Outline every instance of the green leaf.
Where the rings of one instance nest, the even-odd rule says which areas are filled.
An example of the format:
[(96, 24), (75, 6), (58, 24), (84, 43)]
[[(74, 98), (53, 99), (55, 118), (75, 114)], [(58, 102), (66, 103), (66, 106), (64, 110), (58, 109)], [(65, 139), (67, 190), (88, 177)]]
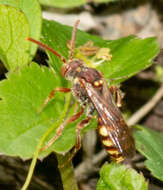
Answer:
[[(159, 45), (155, 38), (140, 39), (134, 36), (130, 36), (126, 37), (116, 40), (108, 41), (101, 38), (97, 36), (90, 35), (82, 31), (78, 30), (77, 35), (76, 44), (76, 48), (84, 44), (89, 41), (93, 41), (95, 46), (102, 47), (110, 48), (110, 51), (112, 55), (111, 61), (106, 61), (98, 66), (97, 69), (101, 71), (106, 79), (114, 79), (114, 84), (119, 83), (134, 75), (144, 69), (148, 67), (152, 64), (152, 59), (158, 54), (159, 50)], [(44, 20), (43, 25), (43, 32), (42, 30), (43, 37), (42, 41), (57, 51), (62, 55), (67, 58), (68, 54), (67, 41), (71, 39), (72, 28), (58, 23), (57, 22)], [(58, 74), (60, 72), (61, 62), (56, 56), (48, 52), (50, 63)]]
[(85, 0), (66, 0), (68, 1), (62, 0), (39, 0), (41, 4), (49, 6), (60, 7), (65, 8), (79, 6), (85, 3)]
[(149, 38), (141, 39), (134, 37), (132, 38), (123, 38), (119, 40), (113, 41), (113, 42), (109, 44), (109, 47), (113, 56), (112, 61), (111, 59), (110, 63), (105, 62), (105, 63), (100, 65), (98, 68), (100, 70), (104, 73), (105, 78), (109, 78), (114, 79), (122, 77), (130, 77), (136, 74), (142, 70), (145, 69), (151, 65), (154, 58), (159, 52), (159, 45), (155, 38)]
[(62, 112), (64, 104), (64, 96), (60, 93), (56, 94), (55, 101), (51, 101), (51, 103), (39, 114), (37, 111), (40, 107), (45, 99), (53, 88), (57, 86), (61, 86), (60, 80), (54, 73), (54, 72), (45, 67), (40, 68), (37, 64), (32, 63), (29, 67), (25, 65), (21, 70), (16, 73), (12, 72), (8, 75), (6, 79), (0, 82), (0, 95), (1, 99), (0, 104), (0, 119), (1, 123), (0, 128), (0, 151), (5, 154), (15, 156), (20, 156), (23, 158), (27, 158), (32, 157), (34, 151), (42, 135), (58, 118)]
[(19, 1), (15, 0), (0, 0), (0, 4), (8, 5), (13, 7), (17, 8), (18, 6)]
[(29, 27), (28, 22), (24, 14), (16, 9), (15, 8), (3, 5), (0, 5), (0, 29), (1, 27), (0, 34), (0, 50), (1, 48), (0, 54), (3, 50), (3, 54), (4, 54), (6, 58), (6, 62), (4, 63), (7, 69), (14, 69), (20, 66), (27, 64), (29, 55), (28, 55), (27, 51), (29, 50), (29, 42), (26, 41), (27, 36), (29, 36)]
[(128, 168), (124, 165), (116, 164), (106, 164), (101, 168), (100, 173), (100, 178), (97, 184), (97, 186), (96, 190), (147, 190), (147, 186), (148, 186), (144, 179), (144, 177), (140, 174), (139, 174), (134, 170), (130, 168)]
[[(26, 15), (29, 22), (30, 28), (30, 37), (31, 37), (37, 40), (40, 38), (41, 33), (42, 17), (40, 5), (39, 6), (38, 0), (19, 0), (19, 7), (25, 14)], [(32, 43), (30, 46), (30, 54), (32, 55), (31, 58), (32, 59), (36, 51), (37, 46), (36, 45)]]
[[(0, 47), (0, 59), (2, 62), (7, 64), (7, 59), (6, 55), (2, 49)], [(9, 66), (8, 65), (8, 67), (9, 67)]]
[[(32, 157), (35, 150), (43, 134), (51, 127), (55, 125), (62, 113), (65, 104), (64, 99), (65, 95), (62, 93), (56, 93), (55, 98), (45, 107), (41, 113), (38, 113), (38, 109), (40, 108), (43, 103), (45, 99), (54, 88), (63, 86), (62, 85), (60, 78), (51, 70), (46, 67), (41, 67), (34, 63), (29, 66), (25, 66), (20, 70), (16, 73), (12, 72), (9, 73), (6, 79), (0, 82), (0, 122), (1, 120), (0, 129), (0, 151), (5, 154), (13, 156), (19, 156), (23, 158), (28, 158)], [(40, 155), (41, 158), (53, 151), (60, 153), (64, 153), (71, 149), (74, 145), (76, 136), (75, 127), (79, 120), (71, 124), (67, 125), (64, 131), (62, 136), (50, 147), (45, 152), (44, 150)], [(46, 140), (45, 145), (55, 134), (56, 127), (50, 134)], [(69, 116), (74, 114), (74, 107), (72, 107), (69, 112)], [(81, 120), (84, 116), (79, 119)]]
[(151, 171), (152, 175), (159, 179), (163, 181), (163, 142), (163, 134), (161, 133), (159, 133), (150, 129), (142, 127), (140, 127), (140, 130), (139, 130), (135, 133), (136, 143), (137, 150), (141, 152), (147, 159), (145, 162), (146, 167)]
[[(0, 0), (0, 4), (3, 4), (15, 7), (16, 8), (19, 10), (23, 11), (23, 12), (26, 16), (28, 20), (30, 28), (30, 34), (29, 36), (33, 38), (38, 40), (40, 38), (41, 32), (42, 19), (41, 10), (40, 6), (37, 0), (21, 0), (17, 1), (13, 0)], [(32, 55), (31, 58), (32, 59), (36, 51), (36, 47), (37, 48), (35, 44), (30, 44), (30, 54)]]
[[(2, 99), (0, 102), (0, 119), (1, 123), (0, 128), (0, 151), (5, 154), (13, 156), (19, 156), (23, 158), (29, 158), (33, 156), (33, 153), (39, 143), (42, 136), (48, 129), (56, 124), (58, 120), (61, 115), (65, 104), (64, 99), (65, 95), (62, 93), (56, 93), (55, 98), (45, 107), (41, 113), (38, 113), (38, 110), (42, 105), (44, 101), (49, 94), (54, 88), (63, 86), (59, 77), (51, 70), (46, 67), (41, 67), (34, 63), (29, 66), (25, 66), (20, 70), (16, 73), (10, 72), (7, 78), (0, 82), (0, 98)], [(40, 158), (47, 156), (50, 152), (54, 151), (58, 153), (64, 153), (71, 149), (74, 145), (76, 136), (75, 127), (79, 120), (71, 124), (67, 125), (62, 135), (57, 140), (54, 144), (40, 154)], [(45, 141), (45, 145), (55, 134), (56, 127), (49, 135)], [(74, 113), (74, 108), (72, 107), (69, 112), (69, 116)], [(84, 116), (79, 119), (81, 120)]]
[[(49, 6), (60, 7), (65, 8), (69, 8), (83, 5), (87, 3), (88, 3), (89, 0), (65, 0), (67, 1), (63, 0), (39, 0), (41, 4)], [(107, 2), (113, 2), (118, 0), (92, 0), (92, 2), (98, 3)]]
[[(2, 81), (0, 84), (0, 96), (2, 100), (0, 102), (0, 119), (1, 123), (0, 128), (0, 151), (5, 154), (17, 156), (24, 158), (32, 157), (34, 151), (44, 133), (53, 126), (59, 127), (55, 125), (62, 114), (64, 106), (64, 95), (61, 93), (57, 93), (55, 97), (39, 115), (37, 111), (40, 107), (45, 99), (55, 87), (67, 86), (67, 82), (60, 75), (61, 61), (55, 56), (48, 53), (49, 55), (51, 67), (55, 68), (56, 73), (54, 73), (46, 67), (41, 68), (35, 64), (33, 64), (29, 67), (25, 66), (15, 73), (10, 73), (7, 79)], [(50, 21), (45, 21), (43, 29), (43, 41), (48, 41), (46, 42), (60, 53), (67, 58), (68, 56), (67, 40), (71, 39), (71, 32), (72, 28)], [(75, 129), (77, 122), (81, 119), (69, 125), (64, 129), (63, 133), (49, 149), (41, 153), (40, 157), (44, 157), (52, 151), (59, 153), (64, 153), (74, 146), (76, 136)], [(114, 41), (106, 41), (96, 36), (92, 36), (84, 32), (78, 31), (76, 47), (85, 43), (90, 40), (100, 47), (109, 47), (113, 51), (118, 50), (118, 46), (122, 49), (122, 44), (128, 43), (136, 37), (131, 36)], [(46, 143), (55, 135), (55, 129), (48, 137), (45, 142)], [(73, 105), (70, 109), (69, 116), (74, 113), (74, 108)], [(90, 124), (88, 128), (95, 128), (97, 125)]]

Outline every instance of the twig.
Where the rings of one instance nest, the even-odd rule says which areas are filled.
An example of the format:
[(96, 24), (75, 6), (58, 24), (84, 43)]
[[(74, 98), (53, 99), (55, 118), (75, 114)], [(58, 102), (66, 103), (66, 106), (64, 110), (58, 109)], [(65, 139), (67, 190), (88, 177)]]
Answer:
[(47, 190), (53, 190), (54, 189), (53, 186), (44, 181), (39, 178), (35, 176), (33, 176), (33, 178), (34, 182), (41, 186), (43, 188)]
[(93, 156), (95, 152), (95, 147), (97, 139), (96, 131), (95, 130), (91, 130), (87, 132), (84, 136), (82, 141), (82, 145), (85, 156), (87, 158), (92, 160)]
[(141, 120), (145, 115), (149, 113), (152, 109), (158, 102), (163, 96), (163, 83), (161, 86), (153, 97), (143, 106), (135, 113), (133, 114), (127, 122), (128, 125), (130, 126), (135, 124)]
[(137, 168), (140, 170), (146, 168), (145, 164), (143, 163), (145, 162), (139, 162), (141, 163), (136, 163), (135, 166)]
[(85, 163), (85, 159), (78, 167), (75, 168), (75, 174), (76, 178), (78, 181), (82, 181), (83, 179), (87, 179), (89, 175), (97, 169), (98, 168), (94, 166), (98, 164), (96, 163), (100, 163), (108, 154), (104, 149), (95, 155), (94, 156), (92, 160), (92, 164), (90, 165), (93, 167), (87, 167), (87, 163), (86, 165), (87, 160)]
[[(152, 98), (143, 106), (135, 113), (133, 114), (127, 122), (127, 123), (129, 126), (134, 125), (139, 121), (147, 114), (152, 110), (152, 109), (158, 102), (163, 96), (163, 83), (158, 90)], [(85, 162), (83, 162), (77, 167), (76, 167), (75, 171), (75, 175), (77, 179), (79, 181), (83, 179), (83, 175), (85, 179), (92, 171), (88, 171), (88, 167), (87, 169), (86, 166)], [(104, 150), (101, 151), (93, 157), (92, 164), (93, 165), (95, 165), (100, 162), (108, 155), (106, 151)]]

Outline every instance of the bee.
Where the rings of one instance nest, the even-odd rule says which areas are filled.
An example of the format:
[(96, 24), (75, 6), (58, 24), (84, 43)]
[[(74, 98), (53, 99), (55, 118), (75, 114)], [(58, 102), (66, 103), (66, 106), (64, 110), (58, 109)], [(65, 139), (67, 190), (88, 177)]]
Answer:
[(57, 138), (61, 135), (64, 128), (67, 124), (74, 121), (80, 117), (86, 109), (86, 118), (79, 123), (76, 128), (76, 143), (73, 155), (77, 152), (80, 147), (80, 132), (82, 128), (90, 122), (92, 118), (95, 111), (97, 112), (98, 124), (98, 131), (101, 138), (103, 144), (109, 154), (114, 161), (120, 162), (126, 158), (133, 157), (135, 150), (135, 145), (133, 137), (131, 132), (122, 116), (121, 112), (115, 102), (113, 96), (112, 90), (108, 88), (108, 86), (101, 72), (93, 68), (87, 67), (83, 60), (77, 59), (73, 57), (74, 53), (75, 43), (77, 28), (79, 21), (78, 19), (74, 25), (71, 42), (70, 43), (70, 50), (69, 59), (67, 60), (61, 55), (53, 49), (42, 43), (31, 38), (28, 38), (28, 40), (37, 44), (45, 49), (47, 49), (60, 58), (63, 63), (61, 69), (61, 73), (64, 78), (71, 81), (72, 87), (70, 88), (58, 87), (53, 90), (45, 100), (41, 108), (41, 110), (45, 107), (48, 102), (52, 99), (56, 92), (61, 92), (65, 93), (72, 92), (72, 93), (76, 100), (80, 103), (81, 109), (78, 113), (75, 114), (65, 121), (63, 125), (58, 128), (56, 134), (41, 150), (43, 151), (56, 141)]

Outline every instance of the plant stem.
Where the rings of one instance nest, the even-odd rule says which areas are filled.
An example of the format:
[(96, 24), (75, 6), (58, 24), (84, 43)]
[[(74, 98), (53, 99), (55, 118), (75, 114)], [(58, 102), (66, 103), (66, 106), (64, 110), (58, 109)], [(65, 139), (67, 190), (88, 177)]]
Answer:
[(39, 143), (34, 153), (32, 161), (30, 167), (26, 180), (21, 190), (26, 190), (28, 187), (30, 183), (36, 164), (40, 149), (42, 146), (44, 142), (47, 137), (54, 129), (58, 127), (62, 124), (63, 120), (65, 117), (69, 107), (71, 98), (71, 94), (67, 94), (69, 95), (66, 95), (66, 101), (63, 112), (60, 117), (59, 120), (46, 131), (41, 138)]
[(75, 176), (74, 172), (74, 168), (73, 167), (72, 162), (70, 162), (66, 163), (69, 158), (70, 158), (70, 153), (67, 153), (67, 154), (63, 156), (58, 154), (57, 153), (58, 165), (64, 165), (65, 163), (67, 164), (64, 167), (60, 168), (59, 169), (61, 175), (63, 187), (64, 190), (78, 190), (78, 189)]

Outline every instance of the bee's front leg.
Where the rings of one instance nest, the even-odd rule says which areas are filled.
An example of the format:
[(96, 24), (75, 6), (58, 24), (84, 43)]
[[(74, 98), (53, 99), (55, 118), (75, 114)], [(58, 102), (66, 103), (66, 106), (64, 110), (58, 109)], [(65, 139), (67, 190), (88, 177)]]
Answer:
[(71, 91), (71, 89), (70, 88), (58, 87), (54, 89), (53, 89), (48, 96), (44, 101), (42, 105), (38, 110), (38, 113), (40, 113), (48, 103), (54, 96), (56, 92), (60, 92), (67, 93)]

